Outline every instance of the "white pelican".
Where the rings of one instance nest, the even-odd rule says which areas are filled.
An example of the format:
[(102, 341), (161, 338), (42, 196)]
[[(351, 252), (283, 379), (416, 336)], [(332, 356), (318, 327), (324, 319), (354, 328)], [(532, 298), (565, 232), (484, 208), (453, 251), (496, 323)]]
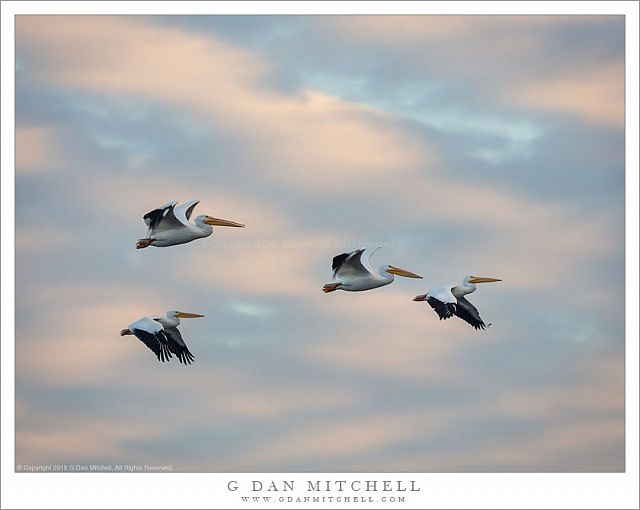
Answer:
[[(423, 278), (418, 275), (391, 265), (382, 265), (377, 270), (371, 270), (364, 266), (361, 260), (361, 257), (365, 249), (360, 249), (349, 253), (345, 253), (335, 256), (332, 264), (334, 283), (325, 284), (322, 290), (326, 293), (332, 292), (337, 290), (354, 291), (363, 291), (380, 287), (392, 283), (395, 275), (411, 278)], [(371, 266), (371, 256), (381, 247), (378, 247), (369, 254), (368, 261), (368, 265)]]
[(485, 324), (481, 318), (476, 307), (463, 296), (472, 293), (476, 290), (476, 284), (501, 281), (500, 279), (474, 276), (467, 276), (463, 278), (462, 285), (450, 285), (438, 288), (430, 291), (426, 294), (416, 296), (412, 301), (427, 301), (439, 316), (440, 320), (447, 319), (454, 315), (467, 322), (477, 330), (490, 326), (492, 324)]
[(187, 347), (177, 327), (180, 323), (180, 318), (193, 318), (204, 317), (204, 315), (171, 310), (166, 312), (166, 317), (154, 316), (156, 317), (144, 317), (134, 322), (120, 332), (120, 336), (130, 335), (134, 335), (139, 339), (156, 354), (157, 358), (162, 362), (167, 361), (175, 354), (180, 362), (184, 364), (191, 364), (195, 359)]
[(183, 244), (201, 238), (210, 236), (213, 232), (213, 226), (244, 227), (242, 224), (227, 220), (215, 218), (207, 215), (196, 216), (194, 224), (189, 222), (192, 213), (199, 200), (192, 200), (180, 205), (175, 201), (170, 202), (144, 215), (143, 218), (148, 228), (147, 237), (139, 240), (136, 245), (137, 249), (145, 248), (149, 246), (163, 247)]

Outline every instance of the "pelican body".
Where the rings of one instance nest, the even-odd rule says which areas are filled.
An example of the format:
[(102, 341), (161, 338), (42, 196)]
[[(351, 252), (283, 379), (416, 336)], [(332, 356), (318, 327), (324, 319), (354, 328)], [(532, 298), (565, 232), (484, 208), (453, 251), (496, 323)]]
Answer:
[(441, 320), (446, 320), (454, 315), (468, 323), (477, 330), (486, 328), (492, 324), (485, 324), (481, 318), (476, 307), (464, 297), (476, 291), (476, 284), (502, 281), (500, 279), (474, 276), (467, 276), (463, 278), (461, 285), (449, 285), (434, 289), (425, 294), (416, 296), (413, 300), (418, 302), (427, 301), (437, 314)]
[(244, 227), (244, 225), (233, 221), (216, 218), (206, 215), (200, 215), (195, 218), (194, 223), (188, 222), (199, 200), (192, 200), (179, 205), (175, 200), (145, 214), (143, 218), (148, 228), (147, 237), (139, 240), (136, 245), (137, 250), (150, 246), (163, 247), (185, 244), (194, 240), (210, 236), (213, 232), (213, 226)]
[(171, 310), (166, 312), (166, 316), (144, 317), (134, 322), (120, 332), (120, 336), (134, 335), (150, 349), (154, 352), (159, 361), (166, 362), (175, 354), (179, 361), (184, 364), (190, 364), (195, 360), (183, 339), (179, 330), (177, 329), (180, 324), (180, 318), (196, 318), (205, 316), (198, 314)]
[[(334, 282), (330, 283), (324, 285), (323, 290), (326, 294), (338, 290), (342, 290), (352, 292), (364, 291), (373, 289), (387, 285), (394, 281), (394, 275), (411, 278), (423, 278), (416, 274), (391, 265), (382, 265), (376, 270), (368, 269), (362, 262), (361, 257), (366, 249), (360, 249), (349, 253), (344, 253), (334, 257), (332, 265)], [(368, 261), (370, 267), (372, 256), (379, 248), (369, 254)]]

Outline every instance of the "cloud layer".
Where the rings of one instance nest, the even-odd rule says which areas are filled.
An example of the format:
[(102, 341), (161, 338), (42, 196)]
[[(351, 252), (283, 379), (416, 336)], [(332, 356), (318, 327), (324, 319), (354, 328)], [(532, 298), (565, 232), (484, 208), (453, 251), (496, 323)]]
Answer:
[[(178, 471), (618, 471), (624, 470), (623, 181), (623, 26), (618, 18), (544, 17), (26, 17), (17, 18), (16, 311), (16, 463), (170, 463)], [(212, 238), (169, 249), (134, 250), (135, 240), (145, 233), (141, 215), (164, 202), (200, 198), (199, 212), (247, 223), (247, 229), (217, 229)], [(322, 294), (333, 255), (358, 247), (379, 245), (375, 263), (393, 263), (424, 275), (424, 281), (403, 280), (371, 292)], [(204, 313), (207, 318), (183, 322), (182, 331), (197, 361), (192, 367), (158, 363), (137, 340), (117, 334), (133, 320), (170, 308)], [(483, 287), (471, 298), (492, 328), (477, 333), (460, 321), (442, 322), (412, 296), (467, 274), (501, 277), (503, 283)]]

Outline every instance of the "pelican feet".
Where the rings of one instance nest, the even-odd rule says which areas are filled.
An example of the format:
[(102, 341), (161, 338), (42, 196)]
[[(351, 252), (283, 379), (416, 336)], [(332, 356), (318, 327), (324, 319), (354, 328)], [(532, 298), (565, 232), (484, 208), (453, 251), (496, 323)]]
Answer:
[(144, 239), (140, 239), (136, 244), (136, 249), (142, 249), (147, 247), (150, 246), (154, 239), (146, 238)]
[(330, 284), (325, 284), (322, 289), (324, 291), (322, 292), (329, 293), (335, 291), (340, 287), (341, 283), (332, 283)]

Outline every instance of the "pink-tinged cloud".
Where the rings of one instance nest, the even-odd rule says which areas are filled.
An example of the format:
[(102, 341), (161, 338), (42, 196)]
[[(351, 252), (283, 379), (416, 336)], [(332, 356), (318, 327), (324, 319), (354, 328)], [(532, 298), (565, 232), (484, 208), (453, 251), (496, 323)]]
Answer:
[(16, 230), (15, 246), (17, 255), (20, 256), (29, 253), (36, 253), (43, 245), (50, 249), (63, 249), (68, 246), (73, 242), (78, 241), (78, 237), (72, 232), (68, 230), (58, 230), (57, 232), (45, 231), (41, 227), (31, 226), (24, 226)]
[[(554, 386), (528, 387), (528, 381), (476, 365), (469, 353), (490, 354), (515, 341), (536, 342), (538, 333), (524, 330), (522, 324), (534, 320), (533, 304), (549, 319), (539, 334), (564, 334), (557, 321), (610, 317), (617, 289), (601, 275), (591, 274), (588, 285), (579, 277), (619, 253), (621, 237), (615, 216), (588, 212), (510, 187), (463, 181), (441, 156), (444, 148), (390, 114), (307, 87), (282, 92), (268, 85), (274, 69), (265, 58), (223, 42), (214, 35), (199, 35), (133, 18), (28, 18), (17, 18), (18, 48), (25, 61), (21, 69), (42, 90), (81, 92), (97, 99), (142, 98), (171, 127), (182, 114), (213, 138), (222, 125), (256, 175), (245, 187), (215, 180), (226, 174), (196, 168), (154, 171), (144, 153), (122, 154), (108, 146), (81, 177), (81, 193), (52, 193), (70, 198), (59, 206), (99, 222), (76, 228), (74, 221), (43, 232), (28, 214), (17, 234), (18, 256), (33, 260), (43, 253), (43, 266), (54, 274), (44, 282), (23, 273), (18, 298), (43, 311), (31, 321), (26, 314), (18, 319), (17, 375), (29, 384), (18, 389), (18, 452), (25, 462), (47, 462), (65, 452), (78, 459), (126, 455), (128, 443), (150, 450), (156, 459), (166, 455), (182, 469), (250, 469), (333, 462), (351, 468), (462, 470), (486, 464), (511, 469), (575, 465), (585, 447), (597, 441), (616, 456), (621, 433), (619, 359), (606, 366), (585, 364), (578, 340), (567, 358), (583, 369), (566, 368), (580, 380), (557, 379)], [(375, 263), (392, 263), (424, 275), (424, 280), (397, 279), (392, 285), (365, 293), (321, 293), (322, 284), (331, 280), (330, 259), (363, 235), (381, 235), (396, 245), (377, 254)], [(200, 198), (196, 212), (241, 221), (246, 229), (217, 229), (213, 237), (171, 249), (134, 250), (133, 245), (146, 231), (141, 215), (165, 201)], [(135, 337), (119, 337), (119, 330), (139, 317), (182, 306), (208, 315), (205, 321), (184, 324), (183, 335), (197, 358), (196, 365), (162, 364)], [(439, 321), (427, 304), (411, 302), (413, 296), (471, 273), (503, 278), (505, 282), (481, 289), (470, 298), (492, 329), (478, 333), (460, 320)], [(83, 156), (63, 128), (31, 123), (20, 135), (19, 166), (25, 170), (65, 163), (77, 169)], [(42, 390), (45, 398), (79, 388), (88, 393), (107, 387), (110, 396), (123, 396), (120, 419), (79, 419), (80, 406), (62, 418), (38, 414), (31, 391)], [(566, 90), (555, 84), (559, 103), (547, 104), (514, 81), (522, 96), (505, 95), (503, 101), (610, 123), (601, 101), (610, 89), (586, 86), (581, 95), (598, 103), (590, 115), (566, 103)], [(432, 45), (445, 37), (467, 46), (484, 28), (467, 19), (429, 20)], [(421, 38), (421, 25), (388, 19), (378, 22), (383, 45), (397, 35), (398, 49)], [(525, 33), (511, 44), (485, 43), (502, 59), (536, 56), (542, 41)], [(520, 429), (510, 440), (475, 430), (489, 417)], [(87, 247), (86, 232), (92, 228), (113, 233), (100, 246), (114, 261)], [(54, 278), (58, 265), (72, 255), (85, 272), (66, 271), (64, 277)], [(345, 213), (322, 223), (327, 207), (342, 207)], [(149, 411), (163, 426), (148, 438)], [(449, 228), (452, 236), (431, 240), (436, 226)], [(618, 461), (591, 459), (589, 466), (618, 467)], [(607, 73), (594, 71), (590, 84), (607, 83)], [(468, 396), (468, 405), (449, 401), (450, 394)], [(191, 447), (191, 452), (176, 452), (171, 441)], [(455, 451), (459, 429), (468, 444)], [(534, 353), (540, 360), (552, 355), (542, 347)], [(383, 386), (394, 389), (393, 397), (376, 393)], [(619, 342), (614, 328), (603, 344)], [(309, 209), (297, 210), (300, 193)], [(426, 240), (423, 250), (415, 250), (416, 239)], [(522, 352), (517, 344), (505, 362)], [(575, 339), (571, 328), (561, 346)], [(570, 68), (560, 81), (577, 77)], [(596, 345), (596, 327), (586, 343)], [(513, 305), (510, 314), (502, 309), (508, 299)], [(603, 384), (582, 383), (589, 376)], [(168, 406), (146, 398), (165, 398)], [(433, 251), (444, 261), (434, 264)], [(412, 451), (426, 446), (437, 451)]]
[(268, 460), (280, 462), (310, 458), (322, 460), (362, 454), (390, 447), (428, 429), (420, 413), (411, 413), (407, 415), (391, 416), (387, 414), (337, 420), (333, 422), (307, 428), (301, 432), (290, 436), (282, 436), (252, 452), (252, 463), (259, 465)]
[[(514, 190), (509, 192), (489, 185), (477, 184), (434, 176), (427, 180), (418, 180), (402, 191), (402, 200), (398, 201), (397, 209), (406, 213), (397, 215), (418, 222), (443, 222), (480, 229), (479, 234), (467, 243), (464, 253), (457, 251), (451, 254), (448, 271), (458, 265), (458, 274), (448, 272), (445, 276), (438, 273), (438, 268), (429, 268), (428, 285), (448, 283), (439, 279), (454, 277), (455, 283), (465, 275), (482, 272), (504, 279), (503, 285), (525, 289), (548, 288), (575, 280), (578, 267), (576, 261), (593, 261), (612, 253), (619, 247), (617, 239), (609, 234), (619, 228), (616, 218), (607, 216), (593, 217), (575, 212), (563, 205), (550, 205), (526, 196)], [(477, 242), (478, 237), (488, 242)]]
[[(104, 216), (127, 225), (130, 229), (137, 229), (141, 238), (147, 231), (142, 215), (167, 202), (175, 200), (181, 203), (195, 198), (200, 201), (193, 212), (192, 221), (197, 215), (206, 214), (212, 216), (231, 220), (244, 224), (246, 228), (214, 228), (213, 239), (219, 239), (232, 245), (236, 243), (241, 246), (245, 243), (257, 239), (272, 239), (282, 233), (291, 231), (295, 224), (280, 205), (227, 188), (224, 183), (208, 184), (200, 184), (199, 180), (194, 181), (182, 179), (179, 174), (174, 178), (154, 176), (153, 186), (131, 186), (132, 178), (128, 174), (115, 177), (106, 181), (98, 176), (85, 179), (85, 193), (76, 197), (81, 206), (97, 211)], [(115, 208), (113, 199), (115, 196), (120, 197)]]
[[(318, 283), (314, 281), (303, 258), (304, 253), (299, 250), (284, 249), (265, 249), (255, 248), (249, 243), (246, 249), (227, 250), (219, 251), (212, 255), (198, 254), (189, 254), (186, 258), (189, 268), (185, 276), (195, 285), (209, 288), (214, 285), (251, 295), (275, 295), (279, 294), (296, 295), (304, 294), (315, 287), (320, 288)], [(215, 271), (206, 271), (209, 265), (219, 268)]]
[(562, 74), (556, 77), (539, 80), (534, 80), (516, 89), (511, 90), (509, 94), (515, 102), (530, 108), (575, 115), (589, 122), (607, 126), (624, 127), (624, 60), (610, 63), (606, 63), (584, 71), (575, 71), (570, 74)]
[[(434, 43), (446, 41), (453, 42), (473, 37), (477, 38), (478, 45), (487, 44), (487, 39), (492, 40), (491, 36), (497, 32), (508, 31), (518, 41), (521, 36), (531, 37), (529, 29), (556, 25), (581, 26), (593, 22), (594, 16), (475, 16), (471, 15), (459, 16), (449, 16), (445, 15), (429, 16), (398, 15), (394, 16), (337, 16), (329, 18), (332, 28), (339, 30), (342, 35), (365, 39), (372, 45), (395, 45), (404, 46), (405, 44)], [(524, 48), (516, 44), (516, 50), (522, 52)], [(508, 44), (502, 49), (509, 51)], [(532, 42), (532, 47), (538, 46)]]
[(59, 145), (61, 138), (54, 128), (35, 125), (29, 126), (17, 127), (15, 132), (16, 154), (16, 172), (19, 174), (25, 174), (46, 171), (51, 169), (52, 164), (60, 164), (64, 162), (65, 156)]
[[(436, 153), (390, 121), (389, 116), (369, 107), (357, 105), (309, 89), (289, 96), (265, 88), (260, 80), (268, 76), (268, 65), (256, 56), (212, 39), (120, 18), (58, 18), (55, 23), (38, 17), (19, 20), (19, 36), (32, 53), (46, 46), (49, 56), (37, 74), (51, 82), (104, 94), (139, 94), (185, 106), (204, 117), (203, 122), (226, 119), (230, 129), (241, 129), (244, 136), (253, 135), (256, 166), (280, 180), (283, 186), (301, 189), (314, 196), (331, 195), (366, 196), (388, 208), (405, 209), (410, 218), (494, 226), (493, 242), (503, 245), (502, 252), (520, 255), (497, 260), (493, 249), (485, 256), (476, 246), (474, 258), (477, 267), (465, 269), (462, 275), (482, 267), (504, 277), (510, 284), (528, 287), (547, 286), (570, 272), (577, 258), (598, 256), (611, 250), (611, 241), (601, 234), (610, 227), (601, 220), (580, 219), (579, 223), (562, 207), (539, 204), (527, 197), (488, 186), (472, 185), (443, 176), (447, 169), (438, 167)], [(286, 262), (286, 253), (262, 252), (255, 268), (247, 272), (249, 252), (239, 254), (224, 275), (215, 276), (227, 285), (235, 284), (247, 291), (263, 292), (273, 286), (285, 292), (296, 292), (312, 282), (301, 274), (300, 262)], [(240, 242), (248, 235), (254, 238), (291, 236), (290, 220), (272, 204), (255, 207), (235, 195), (232, 199), (219, 192), (208, 200), (205, 189), (200, 195), (202, 212), (207, 202), (216, 204), (217, 214), (247, 223), (247, 233), (230, 232), (228, 239)], [(114, 193), (131, 195), (130, 205), (145, 203), (152, 208), (158, 189), (172, 190), (166, 200), (188, 198), (193, 194), (179, 181), (158, 182), (152, 191), (113, 183)], [(377, 219), (393, 228), (398, 220), (397, 214)], [(268, 276), (286, 273), (288, 267), (293, 276), (282, 282)], [(472, 29), (476, 24), (455, 19), (451, 23)], [(374, 18), (363, 18), (353, 23), (382, 23)], [(404, 20), (388, 21), (393, 32)], [(557, 250), (567, 254), (560, 260), (554, 257)], [(113, 209), (111, 202), (104, 202), (105, 210)], [(193, 276), (200, 277), (199, 271), (193, 268)], [(142, 214), (129, 209), (126, 214)], [(434, 23), (420, 18), (420, 23)], [(416, 23), (411, 17), (405, 22)]]
[[(331, 19), (332, 25), (342, 37), (359, 40), (375, 48), (390, 47), (406, 49), (411, 46), (440, 44), (455, 45), (463, 41), (474, 40), (476, 44), (468, 48), (468, 56), (491, 50), (497, 60), (517, 55), (528, 55), (539, 48), (541, 42), (525, 30), (513, 30), (510, 34), (509, 44), (502, 44), (494, 35), (508, 27), (519, 26), (526, 29), (549, 21), (561, 17), (467, 16), (355, 16), (351, 17), (335, 17)], [(462, 59), (448, 52), (445, 47), (442, 52), (454, 66), (463, 69)], [(474, 66), (474, 61), (469, 61), (468, 65)]]
[(624, 120), (624, 63), (619, 57), (600, 59), (597, 63), (574, 50), (573, 58), (560, 59), (549, 35), (550, 30), (560, 33), (578, 29), (588, 30), (598, 20), (605, 21), (608, 17), (578, 16), (357, 16), (332, 18), (332, 25), (339, 35), (346, 40), (379, 49), (389, 48), (420, 56), (409, 63), (416, 69), (421, 69), (439, 81), (450, 78), (470, 80), (480, 87), (489, 87), (489, 97), (498, 104), (516, 104), (534, 111), (547, 111), (567, 115), (608, 127), (622, 127)]
[[(515, 417), (545, 419), (552, 419), (565, 411), (578, 414), (587, 411), (604, 415), (610, 415), (616, 412), (622, 414), (624, 410), (624, 375), (620, 370), (616, 359), (609, 357), (604, 357), (587, 364), (584, 372), (586, 376), (584, 382), (576, 386), (523, 392), (517, 395), (503, 393), (495, 399), (495, 406), (497, 410)], [(624, 437), (624, 426), (619, 421), (617, 431), (620, 437)]]
[(42, 413), (23, 405), (18, 405), (15, 417), (20, 425), (16, 433), (16, 450), (22, 463), (38, 463), (43, 459), (50, 459), (54, 462), (62, 462), (73, 459), (79, 462), (95, 463), (97, 459), (123, 459), (129, 456), (126, 446), (126, 441), (149, 440), (161, 437), (164, 432), (160, 427), (154, 428), (144, 423), (133, 423), (124, 420), (86, 417), (74, 415), (73, 420), (63, 420), (53, 424), (48, 420), (50, 426), (45, 429), (39, 427), (34, 418), (47, 419)]
[(345, 293), (322, 296), (315, 308), (331, 316), (324, 341), (299, 349), (299, 357), (309, 357), (320, 365), (328, 365), (385, 378), (416, 381), (437, 381), (455, 385), (461, 382), (458, 374), (449, 370), (450, 362), (467, 347), (492, 341), (481, 335), (471, 335), (467, 324), (457, 320), (441, 322), (428, 305), (411, 301), (413, 296), (427, 291), (424, 284), (411, 284), (400, 279), (392, 284), (395, 288), (385, 288), (363, 294)]
[[(35, 374), (49, 386), (62, 386), (94, 383), (103, 379), (122, 362), (138, 354), (154, 356), (147, 348), (134, 337), (120, 337), (119, 331), (138, 318), (160, 312), (163, 304), (159, 299), (149, 295), (134, 296), (130, 288), (123, 288), (117, 299), (111, 300), (99, 297), (100, 293), (97, 289), (71, 287), (66, 289), (59, 288), (41, 291), (42, 299), (33, 301), (45, 304), (53, 300), (70, 303), (54, 315), (42, 317), (38, 320), (46, 319), (46, 334), (32, 332), (28, 323), (23, 330), (23, 337), (16, 347), (16, 359), (22, 374)], [(70, 304), (72, 299), (77, 300), (84, 290), (87, 304)], [(48, 291), (50, 297), (44, 297)]]
[(273, 388), (268, 392), (263, 392), (259, 386), (252, 390), (238, 391), (232, 391), (230, 395), (216, 403), (212, 412), (218, 413), (222, 412), (233, 416), (263, 419), (268, 418), (286, 419), (286, 417), (295, 417), (302, 413), (309, 412), (344, 411), (348, 410), (358, 402), (358, 396), (349, 391), (335, 390), (326, 386), (314, 388), (307, 386), (303, 388), (290, 387), (284, 388)]
[(269, 67), (255, 55), (229, 46), (210, 37), (206, 38), (129, 19), (104, 17), (57, 18), (55, 23), (44, 16), (18, 19), (18, 32), (21, 46), (32, 61), (34, 75), (53, 84), (105, 95), (143, 95), (147, 98), (191, 109), (198, 118), (222, 123), (228, 132), (257, 138), (254, 149), (269, 165), (264, 169), (285, 182), (297, 184), (305, 189), (329, 191), (359, 184), (363, 179), (378, 175), (394, 178), (408, 167), (434, 160), (433, 149), (420, 144), (406, 132), (398, 132), (386, 116), (368, 107), (349, 103), (314, 90), (302, 90), (293, 95), (287, 95), (265, 88), (262, 83), (269, 75)]

